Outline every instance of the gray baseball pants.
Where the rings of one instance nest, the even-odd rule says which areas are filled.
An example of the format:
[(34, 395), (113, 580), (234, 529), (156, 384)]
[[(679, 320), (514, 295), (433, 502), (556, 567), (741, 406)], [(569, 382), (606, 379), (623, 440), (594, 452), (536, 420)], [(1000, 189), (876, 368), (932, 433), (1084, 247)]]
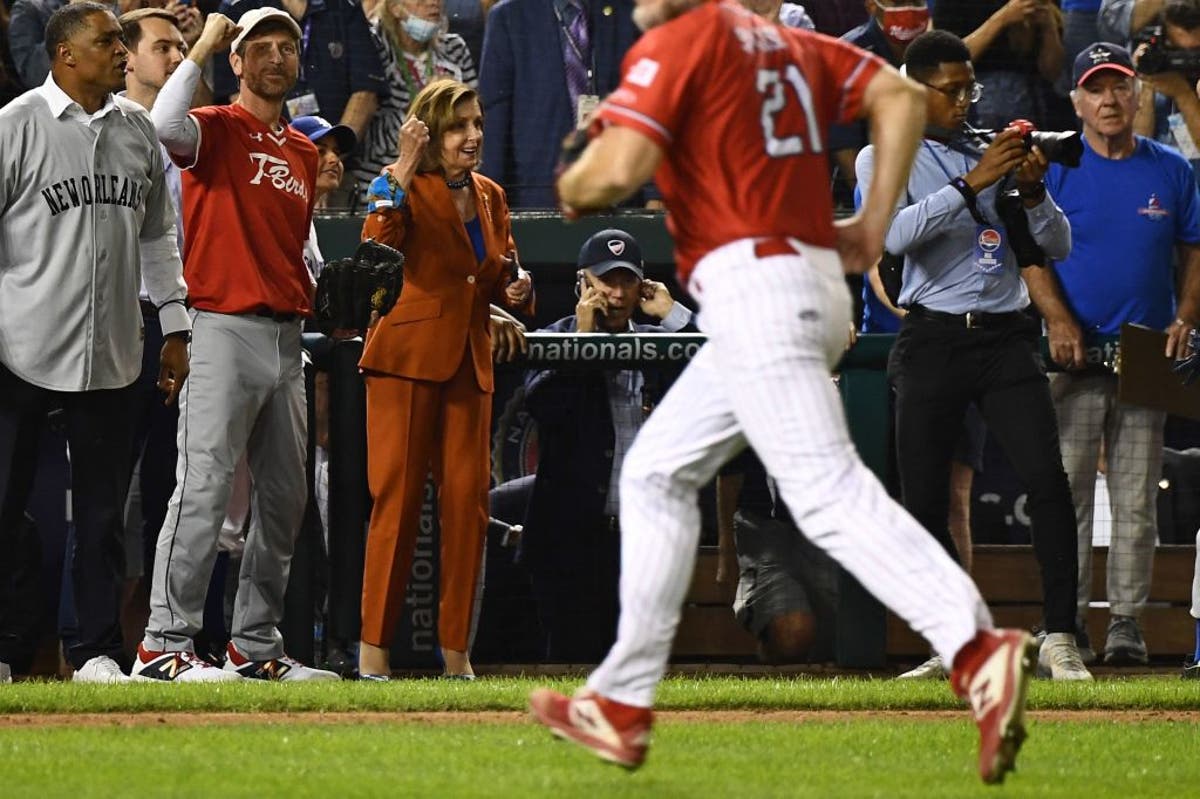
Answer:
[(202, 627), (204, 605), (236, 464), (246, 452), (253, 483), (251, 507), (254, 519), (247, 536), (233, 613), (232, 640), (239, 652), (255, 661), (283, 655), (283, 642), (277, 626), (282, 617), (291, 558), (307, 498), (305, 471), (307, 424), (299, 322), (279, 322), (263, 317), (193, 311), (191, 371), (179, 398), (177, 483), (157, 545), (151, 597), (151, 611), (143, 645), (151, 651), (191, 651), (193, 637)]
[(1105, 446), (1112, 524), (1107, 569), (1107, 597), (1114, 615), (1139, 617), (1149, 595), (1157, 531), (1157, 494), (1162, 472), (1164, 413), (1117, 402), (1117, 376), (1060, 373), (1050, 376), (1051, 393), (1058, 416), (1063, 463), (1069, 479), (1077, 516), (1079, 556), (1078, 616), (1085, 619), (1090, 598), (1095, 484), (1102, 440)]

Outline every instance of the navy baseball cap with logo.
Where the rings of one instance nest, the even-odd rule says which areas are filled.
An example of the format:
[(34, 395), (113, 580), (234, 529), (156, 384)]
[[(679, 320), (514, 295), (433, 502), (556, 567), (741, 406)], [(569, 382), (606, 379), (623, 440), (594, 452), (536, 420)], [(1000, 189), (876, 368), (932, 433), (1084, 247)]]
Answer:
[(1079, 86), (1094, 74), (1104, 70), (1113, 70), (1127, 76), (1135, 76), (1135, 71), (1129, 51), (1125, 48), (1108, 42), (1097, 42), (1087, 47), (1076, 57), (1073, 67), (1073, 86)]
[(319, 116), (300, 116), (292, 120), (291, 126), (315, 143), (327, 135), (332, 135), (337, 145), (339, 154), (343, 156), (349, 155), (356, 148), (357, 138), (353, 130), (344, 124), (332, 125), (326, 120)]
[(615, 229), (606, 229), (593, 234), (584, 244), (580, 252), (577, 264), (579, 268), (589, 269), (593, 275), (600, 276), (616, 268), (625, 268), (635, 273), (639, 279), (644, 279), (644, 266), (640, 247), (634, 237), (623, 231)]

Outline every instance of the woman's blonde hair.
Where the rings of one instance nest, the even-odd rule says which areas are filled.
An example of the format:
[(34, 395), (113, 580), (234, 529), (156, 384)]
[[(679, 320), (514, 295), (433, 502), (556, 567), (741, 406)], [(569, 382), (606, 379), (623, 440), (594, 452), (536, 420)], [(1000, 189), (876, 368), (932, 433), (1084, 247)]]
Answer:
[(455, 124), (457, 108), (463, 103), (477, 100), (477, 91), (462, 83), (448, 78), (441, 78), (433, 81), (424, 87), (412, 101), (406, 119), (417, 118), (427, 126), (430, 138), (418, 168), (418, 172), (431, 172), (441, 169), (441, 143), (445, 132)]

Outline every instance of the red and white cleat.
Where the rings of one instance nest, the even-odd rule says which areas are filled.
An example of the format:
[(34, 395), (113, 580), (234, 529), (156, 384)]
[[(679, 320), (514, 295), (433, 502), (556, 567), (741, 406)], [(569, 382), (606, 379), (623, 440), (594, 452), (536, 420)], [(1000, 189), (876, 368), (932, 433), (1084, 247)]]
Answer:
[(606, 698), (588, 689), (581, 689), (571, 698), (545, 688), (533, 691), (530, 696), (530, 709), (536, 721), (548, 727), (553, 734), (562, 739), (575, 742), (591, 750), (601, 758), (629, 769), (635, 769), (645, 762), (654, 715), (650, 709), (626, 705)]
[(956, 694), (968, 702), (980, 731), (979, 770), (984, 783), (1002, 783), (1007, 772), (1014, 769), (1016, 756), (1025, 738), (1024, 720), (1027, 686), (1036, 662), (1037, 646), (1032, 636), (1021, 630), (982, 631), (957, 654), (950, 684)]

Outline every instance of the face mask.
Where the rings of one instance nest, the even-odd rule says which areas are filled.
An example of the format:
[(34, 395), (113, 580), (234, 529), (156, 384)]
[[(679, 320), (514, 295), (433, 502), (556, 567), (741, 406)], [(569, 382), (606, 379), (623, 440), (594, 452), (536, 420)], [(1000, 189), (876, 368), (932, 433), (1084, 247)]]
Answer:
[(891, 8), (882, 6), (875, 0), (876, 4), (882, 10), (882, 18), (879, 22), (881, 28), (887, 38), (900, 45), (906, 45), (918, 36), (925, 32), (928, 26), (929, 14), (927, 6)]
[(420, 43), (425, 43), (432, 39), (438, 32), (440, 28), (440, 21), (431, 21), (413, 16), (409, 16), (404, 19), (402, 23), (402, 28), (411, 38)]

